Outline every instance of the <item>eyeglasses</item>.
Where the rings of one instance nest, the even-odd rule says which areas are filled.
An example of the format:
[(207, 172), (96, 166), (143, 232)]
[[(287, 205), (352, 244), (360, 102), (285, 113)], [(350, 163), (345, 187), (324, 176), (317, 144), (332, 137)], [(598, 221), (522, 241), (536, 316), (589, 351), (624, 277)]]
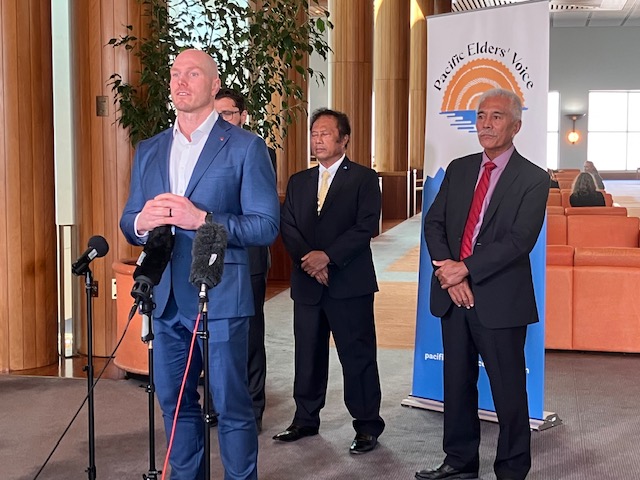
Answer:
[(227, 111), (220, 111), (219, 114), (224, 120), (228, 120), (232, 119), (235, 114), (239, 114), (240, 112), (239, 110), (231, 111)]

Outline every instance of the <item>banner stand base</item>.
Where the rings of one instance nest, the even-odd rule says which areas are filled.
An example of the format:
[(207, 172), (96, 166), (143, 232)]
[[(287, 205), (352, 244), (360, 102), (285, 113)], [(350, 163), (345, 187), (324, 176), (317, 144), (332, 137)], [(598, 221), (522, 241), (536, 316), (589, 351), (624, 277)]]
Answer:
[[(401, 402), (401, 406), (418, 408), (440, 412), (444, 412), (444, 406), (443, 402), (410, 395)], [(543, 431), (563, 423), (557, 413), (544, 411), (543, 413), (544, 419), (540, 419), (530, 418), (530, 429), (536, 431)], [(478, 414), (481, 420), (497, 423), (497, 418), (495, 412), (479, 409)]]

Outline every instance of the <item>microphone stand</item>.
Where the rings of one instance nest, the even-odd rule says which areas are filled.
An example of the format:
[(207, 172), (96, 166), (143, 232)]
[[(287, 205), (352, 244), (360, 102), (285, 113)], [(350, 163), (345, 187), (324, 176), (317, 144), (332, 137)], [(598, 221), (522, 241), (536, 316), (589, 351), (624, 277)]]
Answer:
[(93, 353), (93, 323), (92, 298), (97, 296), (97, 286), (93, 281), (92, 271), (87, 267), (85, 273), (86, 308), (87, 312), (87, 365), (82, 369), (87, 372), (88, 426), (89, 465), (86, 470), (89, 480), (96, 480), (95, 452), (94, 406), (94, 394), (93, 390), (94, 382)]
[(210, 454), (211, 450), (210, 439), (211, 424), (212, 418), (210, 404), (210, 379), (209, 356), (209, 340), (208, 317), (208, 289), (207, 285), (203, 283), (200, 288), (199, 299), (201, 318), (201, 327), (198, 333), (199, 337), (203, 340), (203, 352), (204, 386), (203, 398), (205, 427), (204, 444), (204, 479), (207, 480), (211, 479), (210, 472)]
[(155, 393), (154, 372), (153, 345), (154, 335), (151, 314), (155, 307), (151, 297), (151, 291), (148, 296), (144, 294), (140, 308), (140, 312), (142, 316), (142, 325), (141, 340), (148, 345), (148, 383), (145, 389), (148, 395), (148, 412), (149, 434), (149, 469), (147, 473), (142, 475), (144, 480), (157, 480), (162, 471), (157, 469), (155, 463), (155, 421), (154, 398)]

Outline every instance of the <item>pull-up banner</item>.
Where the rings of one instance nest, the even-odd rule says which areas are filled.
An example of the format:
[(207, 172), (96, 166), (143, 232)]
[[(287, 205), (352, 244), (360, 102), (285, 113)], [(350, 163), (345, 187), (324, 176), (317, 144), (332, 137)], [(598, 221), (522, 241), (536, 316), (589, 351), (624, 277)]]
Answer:
[[(481, 151), (475, 128), (477, 100), (486, 90), (499, 87), (515, 92), (523, 101), (522, 128), (513, 141), (520, 154), (546, 169), (546, 138), (548, 82), (549, 22), (548, 1), (539, 1), (439, 16), (427, 17), (428, 46), (426, 139), (422, 212), (424, 216), (438, 191), (447, 165), (455, 158)], [(443, 401), (443, 354), (440, 319), (431, 315), (429, 308), (431, 262), (422, 232), (421, 245), (418, 302), (412, 397), (418, 397), (435, 403)], [(530, 417), (543, 420), (544, 369), (545, 228), (531, 254), (535, 292), (541, 323), (529, 325), (525, 350), (526, 356)], [(479, 409), (494, 411), (487, 374), (479, 357), (480, 369), (479, 392)]]

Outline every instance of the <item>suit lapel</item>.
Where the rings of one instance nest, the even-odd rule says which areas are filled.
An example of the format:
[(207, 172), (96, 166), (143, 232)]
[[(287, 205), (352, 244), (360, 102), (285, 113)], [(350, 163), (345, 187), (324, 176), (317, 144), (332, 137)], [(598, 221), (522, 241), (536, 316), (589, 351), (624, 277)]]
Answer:
[(319, 168), (318, 166), (307, 169), (302, 194), (304, 197), (302, 205), (311, 205), (313, 210), (313, 215), (308, 218), (313, 218), (317, 217), (317, 203)]
[[(165, 192), (170, 192), (169, 163), (170, 165), (171, 146), (173, 139), (173, 128), (166, 130), (164, 135), (161, 137), (157, 146), (158, 158), (160, 159), (159, 164), (160, 177), (163, 183), (162, 187)], [(162, 158), (163, 154), (165, 158)]]
[(218, 118), (211, 131), (200, 155), (190, 179), (189, 183), (185, 192), (186, 197), (190, 196), (208, 168), (210, 167), (213, 161), (221, 149), (226, 143), (230, 137), (231, 133), (231, 125), (224, 122), (224, 126), (220, 118)]

